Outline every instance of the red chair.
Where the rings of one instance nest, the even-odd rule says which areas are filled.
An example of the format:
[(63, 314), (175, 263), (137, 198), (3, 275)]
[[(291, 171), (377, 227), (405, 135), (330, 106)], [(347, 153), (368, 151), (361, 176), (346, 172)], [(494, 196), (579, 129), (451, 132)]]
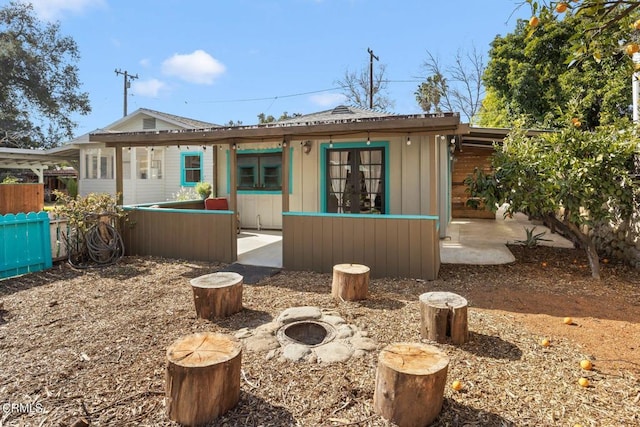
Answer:
[(208, 210), (229, 210), (228, 207), (228, 202), (226, 198), (220, 197), (222, 198), (209, 198), (205, 199), (205, 209)]

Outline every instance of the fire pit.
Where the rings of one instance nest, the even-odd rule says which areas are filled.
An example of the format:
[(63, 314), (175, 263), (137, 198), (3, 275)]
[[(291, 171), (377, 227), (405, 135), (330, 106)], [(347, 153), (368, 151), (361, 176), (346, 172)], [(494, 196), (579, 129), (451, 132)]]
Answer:
[(308, 321), (299, 321), (285, 325), (278, 330), (276, 337), (282, 346), (290, 344), (299, 344), (314, 347), (325, 344), (333, 340), (335, 336), (335, 328), (329, 324), (324, 322), (313, 320)]
[(352, 358), (363, 357), (368, 351), (377, 350), (377, 343), (368, 336), (368, 332), (348, 323), (335, 312), (326, 312), (317, 307), (293, 307), (283, 311), (274, 321), (260, 326), (254, 329), (244, 328), (236, 332), (236, 337), (242, 340), (247, 351), (266, 352), (266, 360), (278, 357), (284, 360), (296, 362), (308, 362), (327, 363), (344, 362)]

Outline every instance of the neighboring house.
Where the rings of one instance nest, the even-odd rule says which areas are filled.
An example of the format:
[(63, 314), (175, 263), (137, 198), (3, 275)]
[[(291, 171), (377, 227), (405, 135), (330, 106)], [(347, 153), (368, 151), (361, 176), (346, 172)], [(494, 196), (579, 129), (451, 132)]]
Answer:
[[(167, 148), (150, 144), (146, 146), (132, 146), (122, 150), (123, 203), (130, 204), (173, 200), (181, 187), (194, 187), (198, 181), (211, 181), (212, 167), (210, 157), (205, 156), (205, 150), (202, 146), (195, 144)], [(79, 148), (80, 169), (79, 194), (85, 196), (90, 193), (116, 193), (116, 173), (115, 150), (107, 147), (102, 143), (90, 141), (88, 134), (71, 142)], [(94, 132), (107, 133), (136, 132), (163, 132), (218, 128), (215, 124), (141, 108), (113, 123)]]

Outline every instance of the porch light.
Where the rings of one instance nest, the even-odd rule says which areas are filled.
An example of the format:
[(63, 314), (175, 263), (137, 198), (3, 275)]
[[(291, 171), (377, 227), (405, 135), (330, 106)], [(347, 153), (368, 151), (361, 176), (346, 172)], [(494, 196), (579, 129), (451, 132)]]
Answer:
[(236, 143), (233, 143), (232, 146), (232, 150), (236, 150), (237, 148)]
[(411, 141), (410, 136), (409, 134), (407, 137), (406, 145), (409, 146), (411, 145)]
[(455, 137), (450, 140), (450, 142), (449, 149), (451, 154), (454, 154), (456, 147), (456, 141)]
[(305, 154), (309, 154), (311, 150), (311, 142), (312, 141), (308, 140), (303, 143), (301, 142), (303, 149), (303, 150)]
[(369, 134), (368, 132), (367, 140), (366, 144), (369, 145), (371, 144), (369, 143), (371, 143)]
[(330, 136), (329, 147), (332, 148), (333, 148), (332, 136)]
[(207, 148), (204, 144), (202, 147), (203, 151), (206, 151)]

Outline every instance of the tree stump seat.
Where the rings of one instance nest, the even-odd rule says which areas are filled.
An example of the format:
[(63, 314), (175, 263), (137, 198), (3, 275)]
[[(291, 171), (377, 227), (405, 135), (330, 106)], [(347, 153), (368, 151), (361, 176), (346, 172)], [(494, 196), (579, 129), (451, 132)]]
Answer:
[(434, 346), (420, 343), (395, 343), (387, 346), (381, 350), (377, 366), (373, 406), (376, 413), (401, 427), (420, 427), (427, 426), (435, 420), (442, 409), (449, 362), (447, 355)]
[(237, 405), (240, 397), (241, 355), (242, 345), (239, 340), (232, 336), (208, 332), (201, 332), (182, 337), (168, 347), (166, 357), (165, 391), (167, 416), (182, 425), (195, 426), (207, 424)]
[(420, 295), (419, 299), (420, 303), (421, 321), (420, 333), (423, 338), (442, 343), (446, 343), (450, 341), (452, 344), (459, 345), (466, 343), (468, 339), (467, 300), (457, 294), (448, 292), (430, 292)]
[(368, 295), (369, 278), (370, 268), (364, 265), (358, 264), (338, 264), (333, 266), (332, 294), (333, 298), (339, 301), (353, 301), (366, 299)]
[(199, 318), (208, 319), (210, 320), (215, 318), (226, 317), (242, 310), (242, 302), (243, 276), (237, 273), (231, 272), (216, 272), (195, 278), (190, 281), (193, 291), (196, 312)]

